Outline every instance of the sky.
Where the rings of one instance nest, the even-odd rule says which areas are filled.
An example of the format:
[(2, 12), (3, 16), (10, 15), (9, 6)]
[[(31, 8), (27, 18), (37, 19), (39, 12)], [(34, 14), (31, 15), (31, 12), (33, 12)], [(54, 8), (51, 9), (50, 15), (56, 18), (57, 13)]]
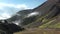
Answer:
[(12, 17), (10, 16), (21, 10), (32, 9), (33, 9), (45, 2), (47, 0), (0, 0), (0, 19), (4, 19)]

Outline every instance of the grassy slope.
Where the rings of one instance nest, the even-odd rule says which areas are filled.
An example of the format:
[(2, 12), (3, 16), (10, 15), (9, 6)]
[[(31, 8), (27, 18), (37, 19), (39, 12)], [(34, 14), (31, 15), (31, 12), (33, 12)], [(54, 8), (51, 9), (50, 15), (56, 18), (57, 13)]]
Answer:
[[(41, 24), (40, 24), (39, 28), (60, 28), (60, 14), (54, 17), (49, 19), (45, 18), (45, 17), (49, 15), (42, 16), (40, 17), (35, 21), (30, 24), (29, 24), (25, 27), (34, 27), (34, 23), (39, 23), (37, 22), (43, 23)], [(43, 19), (43, 20), (42, 21), (42, 19)], [(42, 22), (40, 22), (40, 21), (41, 21)]]
[[(38, 20), (34, 22), (37, 22), (43, 18), (45, 19), (41, 21), (43, 22), (44, 23), (46, 24), (44, 24), (42, 25), (37, 28), (33, 28), (24, 30), (25, 31), (14, 33), (15, 34), (60, 34), (60, 29), (56, 29), (56, 28), (60, 28), (60, 15), (58, 15), (55, 17), (50, 19), (46, 19), (43, 17), (42, 17), (38, 19), (36, 19)], [(54, 28), (55, 29), (50, 29), (50, 28)], [(45, 22), (46, 22), (47, 23), (45, 23)], [(30, 26), (30, 25), (29, 24), (29, 26)], [(41, 28), (42, 28), (42, 29), (41, 30)], [(48, 29), (45, 29), (46, 28)]]
[[(60, 15), (59, 15), (55, 17), (50, 19), (45, 19), (41, 22), (45, 23), (37, 28), (35, 28), (27, 29), (21, 32), (13, 33), (16, 34), (60, 34), (60, 33), (59, 29), (55, 29), (58, 28), (60, 28)], [(55, 28), (53, 29), (48, 29), (50, 28)], [(38, 20), (34, 22), (40, 21)], [(43, 28), (48, 28), (46, 29)], [(48, 22), (46, 23), (44, 22)], [(42, 28), (42, 29), (41, 30), (41, 28)]]
[(40, 26), (38, 27), (41, 28), (60, 28), (60, 15), (57, 16), (53, 18), (50, 19), (52, 20), (46, 19), (44, 20), (48, 20), (48, 22), (47, 23)]

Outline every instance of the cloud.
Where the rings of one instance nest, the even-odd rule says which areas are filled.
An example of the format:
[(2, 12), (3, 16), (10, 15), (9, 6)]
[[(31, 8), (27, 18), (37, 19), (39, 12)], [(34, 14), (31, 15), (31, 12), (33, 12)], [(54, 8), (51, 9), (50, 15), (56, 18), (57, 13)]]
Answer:
[(24, 4), (10, 4), (4, 3), (0, 3), (0, 9), (4, 8), (5, 7), (11, 7), (19, 9), (24, 8), (25, 9), (29, 9), (28, 6), (27, 6)]
[(0, 21), (2, 19), (6, 19), (12, 17), (10, 15), (6, 13), (2, 13), (0, 16)]
[(35, 16), (39, 14), (39, 12), (35, 12), (28, 14), (29, 15), (25, 17), (28, 17)]
[[(8, 3), (0, 3), (0, 12), (2, 12), (2, 13), (0, 13), (1, 16), (0, 16), (0, 19), (6, 19), (6, 18), (10, 18), (11, 14), (13, 14), (20, 10), (19, 10), (30, 9), (30, 8), (28, 8), (28, 6), (26, 4), (8, 4)], [(6, 17), (6, 18), (3, 18), (3, 17)], [(1, 17), (2, 16), (2, 17)]]

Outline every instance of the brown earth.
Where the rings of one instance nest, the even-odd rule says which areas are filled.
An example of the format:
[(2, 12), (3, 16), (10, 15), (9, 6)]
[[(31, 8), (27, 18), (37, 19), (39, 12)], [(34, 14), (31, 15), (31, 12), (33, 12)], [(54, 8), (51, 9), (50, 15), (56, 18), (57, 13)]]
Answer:
[(28, 29), (24, 31), (15, 33), (13, 34), (60, 34), (60, 29), (43, 29), (35, 28), (31, 28), (33, 29)]

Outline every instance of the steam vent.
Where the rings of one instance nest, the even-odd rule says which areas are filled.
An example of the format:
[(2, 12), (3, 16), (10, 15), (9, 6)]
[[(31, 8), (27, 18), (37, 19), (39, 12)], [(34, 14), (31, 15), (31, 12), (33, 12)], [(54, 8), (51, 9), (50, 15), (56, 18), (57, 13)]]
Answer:
[[(22, 22), (20, 24), (21, 26), (22, 27), (25, 28), (25, 30), (21, 32), (18, 32), (13, 34), (60, 34), (60, 0), (48, 0), (41, 5), (35, 8), (30, 10), (28, 10), (28, 11), (31, 11), (31, 12), (29, 12), (29, 14), (28, 13), (26, 14), (26, 12), (24, 13), (24, 12), (22, 12), (23, 14), (26, 14), (27, 14), (21, 17)], [(23, 11), (27, 11), (27, 10), (23, 10)], [(21, 11), (17, 13), (21, 13)], [(7, 20), (11, 20), (11, 18)], [(19, 18), (16, 18), (19, 19), (20, 17), (18, 16)], [(33, 14), (33, 15), (30, 15)], [(16, 15), (15, 15), (16, 16)], [(23, 17), (23, 18), (22, 17)], [(15, 20), (14, 21), (15, 21)]]

